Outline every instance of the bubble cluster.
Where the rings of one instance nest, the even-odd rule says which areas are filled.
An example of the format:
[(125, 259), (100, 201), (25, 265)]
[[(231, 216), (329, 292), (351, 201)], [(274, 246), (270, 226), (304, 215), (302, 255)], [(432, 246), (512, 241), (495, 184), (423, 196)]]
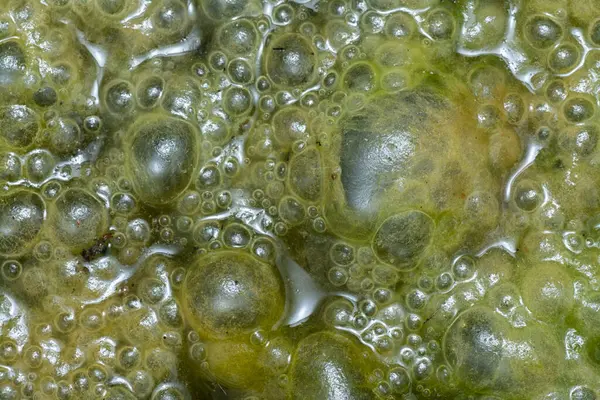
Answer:
[(0, 398), (65, 399), (530, 399), (596, 399), (600, 357), (599, 278), (600, 226), (598, 87), (600, 15), (593, 1), (484, 1), (392, 0), (292, 2), (244, 0), (33, 0), (0, 5), (0, 350)]

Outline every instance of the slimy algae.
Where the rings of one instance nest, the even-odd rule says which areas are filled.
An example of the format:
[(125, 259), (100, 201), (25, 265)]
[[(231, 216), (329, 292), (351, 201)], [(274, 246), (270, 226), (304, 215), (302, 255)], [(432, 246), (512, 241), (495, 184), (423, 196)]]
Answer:
[(600, 166), (598, 96), (600, 64), (600, 9), (594, 0), (320, 0), (316, 1), (200, 0), (4, 0), (0, 6), (0, 399), (306, 399), (325, 400), (374, 399), (596, 399), (600, 390)]

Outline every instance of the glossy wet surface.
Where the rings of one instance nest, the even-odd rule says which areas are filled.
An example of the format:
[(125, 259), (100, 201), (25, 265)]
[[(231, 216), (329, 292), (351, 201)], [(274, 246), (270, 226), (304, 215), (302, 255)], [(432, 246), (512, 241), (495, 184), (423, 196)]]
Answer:
[(0, 7), (0, 399), (552, 399), (596, 399), (600, 386), (600, 222), (598, 92), (600, 85), (600, 9), (594, 0), (375, 0), (290, 2), (239, 0), (5, 0)]

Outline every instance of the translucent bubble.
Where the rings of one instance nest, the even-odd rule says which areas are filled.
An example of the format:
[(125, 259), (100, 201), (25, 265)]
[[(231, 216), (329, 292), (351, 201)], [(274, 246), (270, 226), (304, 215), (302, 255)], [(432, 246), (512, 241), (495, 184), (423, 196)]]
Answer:
[(382, 89), (392, 93), (406, 88), (409, 83), (407, 75), (401, 71), (391, 71), (382, 75), (380, 84), (381, 84)]
[(500, 88), (503, 85), (505, 78), (503, 73), (495, 67), (487, 66), (478, 66), (471, 71), (468, 77), (469, 84), (472, 91), (475, 96), (483, 98), (495, 98)]
[(101, 311), (95, 308), (90, 307), (83, 310), (79, 316), (79, 321), (84, 328), (90, 331), (96, 331), (104, 326), (104, 317)]
[(428, 15), (427, 20), (427, 30), (430, 36), (435, 40), (446, 40), (451, 38), (453, 34), (455, 27), (455, 23), (454, 19), (448, 11), (441, 9), (432, 12)]
[(7, 145), (17, 148), (22, 148), (30, 146), (33, 142), (37, 135), (40, 127), (39, 122), (39, 118), (36, 112), (28, 107), (23, 105), (13, 105), (0, 107), (0, 135), (4, 140)]
[(588, 34), (591, 41), (593, 43), (596, 45), (600, 45), (600, 20), (595, 20), (590, 23), (589, 28)]
[(225, 226), (223, 233), (223, 241), (225, 245), (234, 248), (241, 248), (246, 247), (249, 243), (251, 239), (252, 235), (249, 229), (244, 226), (244, 225), (236, 223)]
[(0, 83), (5, 84), (11, 84), (15, 82), (17, 78), (21, 77), (26, 68), (26, 61), (25, 54), (20, 44), (12, 40), (4, 41), (0, 44)]
[(570, 310), (573, 306), (574, 298), (573, 300), (574, 292), (572, 280), (563, 267), (558, 264), (552, 263), (545, 263), (547, 264), (536, 265), (527, 272), (522, 283), (522, 294), (525, 305), (531, 310), (536, 317), (541, 320), (554, 322), (564, 317)]
[[(175, 328), (180, 328), (183, 324), (183, 319), (181, 315), (179, 306), (174, 299), (170, 298), (161, 304), (159, 311), (159, 317), (161, 321), (168, 326)], [(179, 277), (177, 283), (178, 284), (174, 284), (175, 288), (180, 286)]]
[(77, 78), (77, 70), (72, 64), (64, 62), (65, 63), (58, 63), (53, 66), (50, 71), (51, 77), (53, 82), (57, 85), (66, 86)]
[(51, 143), (53, 149), (59, 153), (72, 153), (80, 147), (82, 140), (81, 128), (73, 119), (59, 118), (55, 127), (52, 132)]
[(109, 111), (115, 114), (126, 114), (132, 112), (135, 106), (134, 90), (131, 84), (126, 81), (113, 81), (108, 84), (104, 98), (105, 105)]
[(373, 240), (373, 249), (376, 255), (383, 261), (400, 268), (405, 269), (413, 267), (415, 263), (428, 246), (430, 242), (434, 227), (434, 222), (429, 216), (419, 211), (407, 211), (390, 217), (384, 221), (377, 231)]
[(30, 345), (24, 349), (23, 354), (24, 360), (28, 367), (35, 369), (40, 367), (43, 362), (43, 352), (42, 348), (36, 345)]
[(41, 229), (45, 218), (46, 208), (44, 202), (40, 196), (32, 192), (21, 190), (8, 195), (0, 197), (0, 223), (3, 228), (3, 233), (0, 237), (0, 253), (5, 256), (21, 254), (34, 240)]
[(228, 60), (226, 55), (220, 51), (216, 51), (209, 55), (209, 64), (214, 71), (220, 71), (225, 70), (226, 65)]
[(579, 48), (574, 45), (569, 43), (565, 43), (560, 45), (553, 50), (549, 55), (548, 62), (550, 69), (557, 73), (565, 73), (572, 69), (576, 66), (580, 59), (580, 52)]
[(211, 18), (216, 20), (231, 19), (242, 14), (250, 4), (250, 0), (233, 0), (229, 1), (221, 0), (208, 0), (201, 3), (206, 14)]
[(502, 347), (504, 336), (501, 326), (500, 317), (487, 308), (476, 307), (470, 309), (459, 316), (451, 326), (446, 335), (444, 343), (444, 349), (447, 359), (454, 368), (456, 375), (468, 385), (476, 388), (489, 387), (493, 381), (495, 377), (503, 356), (503, 351)]
[(89, 379), (86, 375), (86, 373), (82, 371), (79, 371), (74, 373), (71, 379), (72, 381), (73, 386), (75, 390), (76, 391), (80, 393), (85, 392), (89, 389)]
[(230, 87), (224, 92), (223, 97), (223, 105), (226, 111), (231, 115), (237, 116), (238, 115), (242, 115), (248, 112), (251, 108), (253, 104), (251, 95), (248, 89), (237, 87)]
[(347, 272), (344, 268), (334, 267), (329, 270), (327, 274), (328, 279), (331, 284), (338, 287), (345, 285), (348, 281), (349, 277)]
[(543, 200), (543, 195), (541, 187), (533, 181), (527, 180), (523, 180), (517, 184), (514, 193), (514, 199), (515, 203), (521, 210), (531, 212), (538, 208), (541, 204)]
[(75, 315), (71, 312), (62, 312), (55, 316), (54, 325), (57, 330), (62, 333), (68, 333), (74, 330), (76, 326), (76, 322)]
[(104, 13), (110, 15), (116, 15), (120, 13), (125, 10), (126, 6), (126, 0), (96, 0), (96, 3), (99, 9)]
[(247, 84), (251, 82), (253, 78), (252, 68), (246, 60), (242, 59), (233, 59), (229, 64), (227, 68), (228, 74), (230, 78), (234, 83), (243, 84)]
[(600, 136), (600, 129), (595, 125), (584, 125), (570, 129), (563, 133), (559, 139), (560, 144), (563, 148), (580, 156), (588, 156), (593, 153), (596, 148), (599, 136)]
[(149, 224), (145, 219), (138, 218), (131, 221), (127, 224), (126, 233), (127, 239), (133, 242), (145, 243), (150, 240), (151, 233), (151, 229)]
[(160, 386), (156, 388), (151, 397), (151, 400), (185, 400), (186, 398), (183, 391), (179, 388), (174, 386), (168, 385), (166, 386)]
[(439, 290), (444, 291), (452, 287), (454, 280), (453, 276), (449, 273), (442, 273), (441, 275), (436, 278), (436, 286)]
[(154, 75), (151, 76), (147, 77), (138, 83), (136, 90), (136, 99), (140, 107), (147, 109), (151, 108), (156, 106), (160, 100), (163, 94), (165, 83), (161, 77)]
[(289, 33), (281, 36), (273, 40), (266, 50), (265, 61), (266, 59), (266, 71), (269, 78), (277, 85), (290, 86), (304, 85), (310, 83), (312, 80), (316, 65), (316, 51), (310, 42), (304, 37), (298, 34)]
[(92, 133), (98, 132), (102, 127), (102, 121), (100, 117), (96, 116), (89, 116), (84, 119), (83, 127), (84, 126), (85, 131)]
[[(335, 19), (328, 22), (326, 26), (326, 31), (329, 45), (335, 49), (338, 50), (349, 44), (356, 42), (360, 37), (358, 28), (354, 22), (349, 24), (342, 20)], [(349, 14), (349, 18), (356, 18), (353, 14)]]
[(486, 128), (490, 128), (494, 127), (499, 123), (500, 119), (500, 113), (497, 107), (493, 105), (484, 105), (479, 108), (477, 114), (477, 122), (479, 127)]
[(33, 250), (33, 253), (36, 258), (41, 261), (48, 261), (52, 258), (53, 250), (53, 245), (49, 241), (43, 240), (36, 244)]
[(230, 132), (229, 125), (222, 119), (216, 116), (212, 116), (200, 125), (201, 132), (204, 137), (208, 140), (212, 142), (217, 145), (221, 145), (227, 143), (230, 137)]
[(293, 7), (290, 4), (284, 3), (277, 6), (273, 9), (273, 22), (278, 25), (286, 25), (290, 23), (293, 19), (295, 15)]
[(257, 238), (252, 245), (252, 253), (257, 257), (265, 261), (274, 261), (276, 254), (276, 249), (274, 243), (270, 239), (266, 238)]
[(387, 379), (390, 385), (393, 392), (397, 394), (401, 394), (406, 393), (409, 389), (411, 385), (411, 381), (410, 377), (408, 373), (404, 368), (400, 367), (396, 367), (389, 370), (387, 374)]
[(587, 387), (583, 386), (579, 386), (572, 389), (570, 393), (570, 400), (595, 400), (597, 397), (594, 391), (591, 389)]
[(280, 200), (278, 209), (279, 215), (284, 221), (292, 225), (299, 224), (305, 220), (306, 216), (306, 211), (304, 206), (294, 198), (290, 196), (285, 196)]
[(18, 261), (12, 260), (8, 260), (3, 262), (1, 267), (0, 272), (4, 280), (9, 281), (13, 281), (17, 280), (21, 276), (22, 270), (22, 265)]
[(568, 91), (563, 81), (561, 80), (554, 80), (549, 83), (546, 89), (546, 96), (550, 102), (555, 103), (559, 103), (565, 100), (568, 94)]
[(514, 124), (518, 123), (522, 118), (524, 114), (526, 107), (523, 98), (519, 95), (515, 93), (509, 93), (504, 99), (503, 105), (507, 118), (508, 122)]
[[(507, 170), (515, 165), (521, 154), (521, 143), (519, 138), (513, 130), (503, 129), (495, 133), (490, 138), (488, 148), (488, 156), (492, 168), (502, 171)], [(494, 219), (497, 215), (497, 208), (493, 206), (493, 202), (498, 200), (493, 195), (488, 192), (475, 192), (482, 195), (486, 194), (486, 199), (490, 200), (479, 204), (483, 205), (487, 204), (489, 206), (489, 210), (495, 210)]]
[(309, 134), (308, 129), (308, 120), (306, 112), (299, 108), (294, 106), (284, 108), (276, 113), (273, 118), (273, 131), (277, 140), (280, 144), (288, 146), (297, 141), (307, 139)]
[(21, 398), (19, 397), (19, 393), (17, 390), (12, 384), (8, 382), (3, 382), (5, 383), (0, 384), (0, 397), (4, 399), (12, 400), (15, 399), (15, 400)]
[(261, 262), (244, 252), (225, 251), (208, 255), (200, 259), (189, 271), (184, 287), (184, 306), (192, 324), (201, 334), (211, 337), (224, 338), (252, 331), (260, 326), (269, 329), (280, 317), (284, 307), (283, 286), (277, 272), (271, 265)]
[(338, 265), (343, 266), (348, 266), (354, 261), (355, 257), (355, 253), (353, 247), (345, 243), (336, 243), (331, 247), (330, 252), (330, 256), (332, 261)]
[(88, 246), (97, 238), (101, 236), (104, 232), (107, 217), (105, 209), (102, 203), (95, 197), (85, 190), (79, 189), (68, 189), (61, 194), (56, 200), (53, 218), (54, 227), (61, 241), (69, 246), (76, 247)]
[(179, 0), (164, 0), (162, 5), (156, 9), (153, 17), (153, 21), (156, 27), (167, 32), (178, 31), (187, 24), (187, 10), (184, 4)]
[[(367, 356), (362, 357), (359, 350), (351, 340), (340, 334), (322, 331), (312, 334), (302, 339), (298, 345), (295, 356), (292, 362), (289, 373), (291, 386), (290, 391), (294, 400), (305, 399), (318, 399), (323, 398), (323, 392), (331, 397), (333, 393), (341, 399), (373, 399), (374, 393), (362, 385), (368, 385), (365, 369), (372, 368), (371, 358)], [(359, 366), (354, 362), (361, 358), (365, 362)], [(319, 357), (314, 356), (319, 353)]]
[(360, 63), (356, 63), (346, 70), (342, 78), (345, 88), (352, 91), (370, 92), (375, 89), (376, 85), (375, 72), (372, 66), (364, 61)]
[(225, 174), (230, 177), (234, 177), (238, 174), (240, 166), (239, 163), (238, 159), (234, 157), (229, 157), (224, 160), (223, 165), (223, 169)]
[(184, 193), (178, 204), (178, 210), (182, 213), (187, 215), (194, 214), (197, 210), (200, 204), (201, 198), (200, 194), (195, 191), (191, 191)]
[(52, 87), (46, 86), (37, 90), (33, 95), (33, 99), (35, 103), (39, 106), (44, 107), (48, 107), (54, 105), (56, 102), (58, 97), (56, 91)]
[(223, 49), (233, 54), (241, 56), (247, 56), (253, 53), (257, 47), (258, 39), (258, 33), (253, 23), (245, 19), (239, 19), (234, 21), (228, 22), (221, 26), (217, 34), (217, 37), (220, 44), (219, 48)]
[(132, 181), (136, 192), (143, 201), (150, 204), (165, 204), (171, 202), (185, 190), (191, 179), (198, 160), (196, 148), (197, 133), (191, 125), (183, 121), (169, 118), (150, 119), (144, 118), (142, 122), (133, 128), (131, 144), (126, 153), (126, 166), (128, 174)]
[(197, 225), (193, 232), (193, 238), (195, 242), (199, 245), (205, 245), (209, 243), (218, 239), (221, 231), (221, 225), (216, 221), (204, 221)]
[(369, 11), (362, 15), (360, 23), (364, 31), (370, 33), (378, 33), (382, 32), (385, 24), (385, 18), (374, 11)]
[(465, 280), (471, 278), (475, 272), (476, 268), (476, 264), (474, 259), (469, 256), (461, 256), (453, 263), (452, 271), (455, 277), (459, 280)]
[(417, 29), (416, 25), (413, 18), (410, 15), (398, 12), (391, 15), (387, 20), (385, 24), (385, 33), (390, 37), (399, 39), (410, 38), (414, 33)]
[(112, 209), (118, 213), (125, 214), (131, 214), (136, 208), (136, 203), (135, 198), (131, 195), (127, 193), (115, 193), (111, 199), (111, 205)]
[(20, 159), (17, 155), (13, 153), (7, 152), (0, 154), (0, 178), (9, 181), (14, 181), (18, 180), (21, 176), (21, 168), (22, 164)]
[(145, 398), (150, 395), (155, 385), (154, 380), (152, 376), (148, 371), (142, 370), (137, 370), (132, 372), (128, 376), (128, 380), (130, 383), (134, 393), (140, 398)]
[(548, 48), (557, 42), (563, 36), (563, 30), (560, 25), (548, 17), (539, 15), (541, 16), (535, 16), (528, 20), (525, 26), (525, 31), (524, 29), (525, 37), (532, 46), (540, 49), (544, 49)]
[(574, 123), (578, 123), (583, 122), (593, 117), (595, 110), (594, 104), (589, 100), (585, 98), (579, 97), (568, 99), (563, 106), (563, 112), (565, 117), (569, 122)]
[(414, 310), (418, 310), (423, 308), (427, 304), (428, 296), (420, 290), (413, 290), (407, 294), (406, 299), (406, 303), (408, 307)]
[(149, 304), (155, 304), (161, 301), (166, 295), (167, 289), (164, 283), (158, 279), (150, 278), (143, 278), (139, 285), (138, 293), (141, 299), (145, 302)]
[(141, 362), (141, 354), (139, 350), (135, 347), (127, 346), (119, 350), (118, 356), (119, 366), (126, 370), (130, 370), (138, 366)]
[(226, 190), (223, 190), (218, 193), (216, 197), (216, 202), (217, 206), (223, 209), (229, 208), (232, 202), (232, 197), (230, 192)]
[(201, 169), (198, 177), (196, 181), (196, 187), (200, 190), (209, 190), (215, 188), (219, 186), (221, 182), (221, 174), (217, 166), (213, 164), (205, 166)]

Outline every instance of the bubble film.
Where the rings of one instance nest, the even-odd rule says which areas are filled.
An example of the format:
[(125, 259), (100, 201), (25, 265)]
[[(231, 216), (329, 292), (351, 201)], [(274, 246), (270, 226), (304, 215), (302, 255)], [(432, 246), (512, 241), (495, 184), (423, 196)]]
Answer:
[(600, 2), (589, 0), (0, 0), (0, 399), (47, 400), (396, 400), (594, 400), (600, 391)]

